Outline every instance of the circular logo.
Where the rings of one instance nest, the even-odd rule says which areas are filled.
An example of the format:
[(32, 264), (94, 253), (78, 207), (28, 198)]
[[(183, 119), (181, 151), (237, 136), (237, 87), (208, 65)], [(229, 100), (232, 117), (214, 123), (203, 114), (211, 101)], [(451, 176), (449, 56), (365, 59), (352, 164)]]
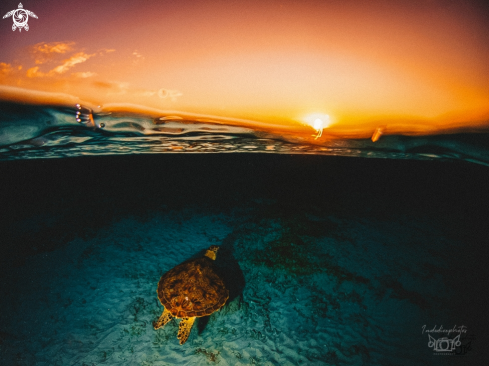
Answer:
[(24, 27), (27, 23), (28, 19), (28, 14), (26, 10), (22, 9), (17, 9), (13, 14), (13, 21), (15, 26), (19, 28), (20, 28)]

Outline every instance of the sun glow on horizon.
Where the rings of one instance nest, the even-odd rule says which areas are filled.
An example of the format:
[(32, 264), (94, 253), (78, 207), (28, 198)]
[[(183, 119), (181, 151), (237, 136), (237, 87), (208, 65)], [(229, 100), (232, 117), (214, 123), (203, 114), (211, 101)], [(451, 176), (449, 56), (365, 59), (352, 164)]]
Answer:
[[(99, 18), (100, 31), (105, 37), (92, 37), (90, 32), (73, 31), (68, 17), (54, 13), (61, 0), (52, 0), (51, 5), (58, 31), (49, 28), (46, 21), (36, 23), (37, 28), (22, 35), (22, 45), (8, 32), (0, 33), (0, 41), (4, 52), (0, 60), (0, 87), (19, 88), (15, 94), (28, 98), (20, 89), (39, 92), (35, 100), (41, 100), (43, 92), (69, 95), (96, 105), (129, 104), (160, 110), (169, 110), (257, 121), (307, 134), (313, 129), (316, 139), (327, 131), (328, 136), (369, 137), (382, 125), (384, 134), (419, 134), (473, 127), (489, 127), (489, 55), (487, 26), (466, 1), (454, 0), (440, 8), (442, 0), (388, 3), (374, 0), (349, 2), (331, 0), (320, 4), (309, 0), (298, 2), (261, 2), (257, 0), (226, 2), (212, 0), (204, 5), (183, 1), (170, 10), (163, 11), (159, 3), (153, 0), (147, 1), (143, 10), (133, 2), (121, 10), (116, 24), (108, 21), (114, 0), (94, 4), (90, 12), (78, 4), (79, 20)], [(14, 93), (13, 89), (4, 89), (0, 94)], [(124, 19), (125, 28), (120, 27), (120, 19)]]
[(306, 116), (302, 119), (304, 124), (311, 126), (316, 132), (316, 136), (315, 139), (316, 139), (322, 136), (322, 133), (324, 129), (330, 127), (332, 123), (331, 120), (330, 116), (328, 114), (318, 113), (313, 113)]

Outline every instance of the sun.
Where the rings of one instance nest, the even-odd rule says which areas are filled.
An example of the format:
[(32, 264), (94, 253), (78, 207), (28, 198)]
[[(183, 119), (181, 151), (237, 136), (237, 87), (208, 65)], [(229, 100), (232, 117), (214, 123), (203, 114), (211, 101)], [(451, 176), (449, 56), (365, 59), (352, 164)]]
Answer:
[(316, 139), (322, 136), (323, 129), (328, 128), (331, 124), (331, 119), (329, 115), (328, 114), (318, 113), (312, 113), (303, 118), (303, 123), (308, 125), (312, 127), (316, 132)]

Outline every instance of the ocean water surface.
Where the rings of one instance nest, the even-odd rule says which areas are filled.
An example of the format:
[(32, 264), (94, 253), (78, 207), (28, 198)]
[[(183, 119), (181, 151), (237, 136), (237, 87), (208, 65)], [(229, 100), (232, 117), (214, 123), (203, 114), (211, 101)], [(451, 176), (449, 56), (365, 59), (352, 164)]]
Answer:
[[(369, 139), (308, 140), (227, 119), (193, 116), (95, 112), (84, 106), (40, 106), (3, 102), (0, 107), (0, 206), (2, 210), (0, 266), (0, 358), (5, 365), (474, 365), (487, 359), (487, 219), (489, 212), (488, 134), (470, 133), (418, 137), (382, 136), (376, 143)], [(223, 309), (196, 321), (188, 341), (182, 347), (177, 341), (178, 319), (155, 331), (152, 324), (164, 310), (155, 293), (162, 274), (186, 260), (201, 256), (210, 245), (220, 245), (216, 263), (231, 294)], [(448, 338), (436, 346), (430, 339)]]
[(487, 129), (467, 130), (456, 130), (449, 134), (406, 136), (389, 134), (386, 126), (380, 126), (367, 138), (352, 138), (347, 135), (327, 137), (327, 129), (314, 131), (311, 127), (301, 129), (246, 120), (171, 111), (163, 115), (157, 111), (122, 104), (111, 108), (90, 107), (77, 104), (50, 105), (46, 106), (0, 100), (0, 160), (111, 155), (178, 153), (214, 153), (251, 152), (281, 154), (305, 154), (381, 158), (428, 160), (462, 160), (489, 165), (489, 133)]

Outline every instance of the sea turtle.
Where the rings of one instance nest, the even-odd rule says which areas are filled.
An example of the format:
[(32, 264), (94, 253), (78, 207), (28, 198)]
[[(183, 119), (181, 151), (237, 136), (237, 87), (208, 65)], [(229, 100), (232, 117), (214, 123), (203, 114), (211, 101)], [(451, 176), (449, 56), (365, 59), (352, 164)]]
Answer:
[(164, 307), (164, 311), (158, 320), (153, 324), (155, 330), (161, 328), (173, 318), (181, 318), (177, 337), (180, 341), (181, 345), (185, 343), (189, 336), (192, 327), (196, 317), (201, 317), (209, 315), (223, 307), (229, 297), (229, 292), (219, 275), (214, 270), (213, 265), (219, 246), (211, 245), (203, 257), (187, 261), (175, 267), (162, 276), (158, 284), (157, 291), (158, 297), (161, 303)]

